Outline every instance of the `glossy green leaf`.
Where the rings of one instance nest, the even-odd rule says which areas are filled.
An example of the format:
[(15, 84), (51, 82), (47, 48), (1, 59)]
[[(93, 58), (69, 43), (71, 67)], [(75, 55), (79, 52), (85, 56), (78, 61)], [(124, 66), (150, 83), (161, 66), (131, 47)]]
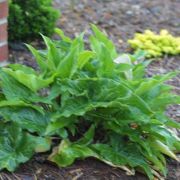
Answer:
[(43, 114), (31, 108), (25, 107), (21, 107), (17, 105), (15, 106), (5, 106), (0, 108), (0, 115), (7, 121), (11, 121), (15, 122), (22, 128), (27, 130), (31, 132), (36, 132), (40, 134), (44, 134), (49, 121), (50, 121), (49, 118), (48, 114)]
[(63, 41), (70, 43), (73, 41), (69, 38), (69, 37), (64, 35), (64, 33), (61, 29), (57, 28), (55, 28), (55, 32), (61, 37)]
[(115, 147), (110, 147), (109, 145), (103, 144), (96, 144), (92, 145), (92, 147), (95, 151), (96, 153), (100, 155), (101, 158), (113, 163), (113, 164), (122, 166), (123, 165), (127, 165), (131, 167), (138, 167), (142, 169), (147, 174), (150, 179), (153, 179), (153, 175), (149, 166), (148, 165), (148, 164), (144, 159), (142, 155), (137, 151), (136, 146), (132, 145), (126, 145), (126, 147), (122, 148), (117, 151), (113, 148)]
[(95, 154), (90, 148), (86, 146), (82, 146), (77, 144), (72, 144), (67, 140), (63, 140), (59, 146), (60, 147), (55, 148), (53, 152), (48, 159), (53, 162), (55, 162), (58, 166), (63, 167), (65, 167), (72, 164), (77, 158), (83, 159), (87, 157), (91, 157), (95, 156)]
[(23, 132), (21, 128), (20, 128), (15, 124), (6, 124), (0, 123), (0, 169), (6, 169), (9, 171), (14, 171), (20, 163), (23, 163), (29, 160), (32, 156), (34, 152), (34, 149), (36, 145), (35, 143), (35, 139), (30, 135), (27, 133)]
[(97, 38), (98, 41), (103, 43), (107, 49), (109, 49), (111, 53), (111, 58), (113, 59), (117, 57), (117, 54), (116, 49), (112, 41), (108, 39), (108, 38), (105, 33), (104, 33), (100, 30), (94, 25), (91, 25), (91, 26), (96, 38)]
[(57, 131), (57, 130), (61, 130), (62, 128), (70, 126), (74, 123), (76, 122), (76, 118), (74, 116), (67, 118), (60, 116), (62, 115), (57, 116), (59, 115), (56, 115), (52, 117), (52, 122), (49, 123), (46, 129), (45, 135), (46, 133), (46, 135), (50, 134), (58, 132)]
[(76, 72), (77, 68), (77, 47), (74, 47), (69, 53), (60, 63), (57, 68), (58, 76), (58, 77), (63, 78), (69, 78)]
[(10, 64), (9, 66), (12, 70), (17, 71), (15, 70), (20, 70), (24, 72), (24, 73), (31, 74), (35, 74), (36, 76), (37, 72), (32, 68), (21, 64)]
[(78, 68), (81, 69), (82, 69), (87, 62), (93, 57), (94, 57), (94, 53), (90, 51), (85, 51), (81, 53), (80, 54), (78, 60)]
[(35, 152), (40, 153), (49, 151), (51, 148), (51, 139), (47, 137), (48, 138), (40, 137), (33, 137), (36, 138), (35, 141), (36, 145), (35, 148)]
[(47, 68), (47, 63), (45, 62), (40, 54), (35, 48), (30, 45), (26, 44), (26, 45), (30, 51), (31, 51), (35, 58), (37, 63), (39, 66), (42, 72), (46, 71), (48, 67)]
[(13, 70), (8, 68), (4, 68), (3, 71), (8, 74), (10, 75), (25, 86), (32, 90), (34, 92), (35, 92), (40, 89), (46, 87), (53, 82), (54, 78), (54, 76), (51, 77), (47, 79), (43, 79), (42, 77), (37, 76), (33, 74), (28, 74), (20, 70), (14, 71)]

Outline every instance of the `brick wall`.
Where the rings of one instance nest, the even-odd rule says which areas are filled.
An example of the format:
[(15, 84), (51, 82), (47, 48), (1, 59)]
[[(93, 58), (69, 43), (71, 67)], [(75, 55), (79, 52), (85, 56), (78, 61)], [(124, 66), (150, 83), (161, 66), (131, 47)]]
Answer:
[(8, 8), (8, 0), (0, 0), (0, 62), (5, 62), (8, 58), (8, 51), (7, 36), (7, 24)]

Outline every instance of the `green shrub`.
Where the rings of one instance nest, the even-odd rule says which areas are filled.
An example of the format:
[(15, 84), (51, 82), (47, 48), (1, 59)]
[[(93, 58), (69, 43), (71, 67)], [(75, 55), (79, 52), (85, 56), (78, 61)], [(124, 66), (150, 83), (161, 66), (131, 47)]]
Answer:
[[(180, 124), (172, 120), (165, 115), (166, 107), (170, 104), (175, 104), (180, 102), (180, 97), (171, 93), (173, 87), (164, 83), (167, 80), (175, 76), (177, 72), (151, 77), (145, 77), (144, 71), (149, 62), (142, 61), (141, 54), (129, 55), (125, 54), (119, 56), (112, 42), (97, 27), (92, 26), (94, 34), (90, 38), (90, 47), (87, 51), (84, 46), (83, 34), (74, 39), (65, 36), (63, 32), (59, 29), (55, 31), (61, 36), (61, 41), (53, 41), (43, 35), (43, 37), (48, 49), (39, 51), (28, 45), (29, 48), (34, 55), (39, 66), (39, 70), (35, 70), (29, 67), (18, 64), (12, 64), (5, 68), (1, 68), (0, 75), (1, 82), (0, 111), (1, 118), (0, 125), (0, 169), (6, 169), (13, 172), (19, 164), (25, 162), (32, 157), (35, 152), (49, 152), (53, 147), (53, 151), (48, 159), (53, 162), (62, 167), (70, 165), (77, 159), (83, 159), (87, 157), (94, 157), (112, 166), (122, 168), (130, 174), (134, 174), (135, 169), (145, 172), (151, 180), (155, 177), (160, 178), (167, 175), (166, 164), (164, 154), (178, 161), (178, 157), (174, 153), (180, 151), (180, 140), (169, 128), (180, 128)], [(59, 146), (57, 143), (57, 139), (61, 142)]]
[(50, 36), (53, 33), (56, 21), (59, 16), (59, 12), (52, 7), (52, 0), (30, 0), (26, 1), (22, 0), (11, 0), (9, 3), (9, 19), (8, 17), (9, 25), (9, 40), (12, 41), (21, 41), (32, 40), (38, 38), (40, 33)]

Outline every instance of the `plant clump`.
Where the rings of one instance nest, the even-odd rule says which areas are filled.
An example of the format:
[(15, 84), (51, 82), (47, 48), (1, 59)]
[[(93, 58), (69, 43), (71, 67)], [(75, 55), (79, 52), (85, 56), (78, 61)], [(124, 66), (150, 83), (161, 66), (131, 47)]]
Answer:
[(53, 34), (55, 25), (57, 20), (59, 16), (59, 12), (52, 7), (52, 0), (10, 0), (9, 3), (8, 31), (9, 37), (9, 41), (23, 41), (34, 40), (39, 37), (39, 33), (45, 34), (45, 35), (49, 36)]
[(60, 29), (55, 29), (61, 38), (61, 40), (57, 41), (52, 40), (46, 36), (42, 36), (47, 47), (45, 50), (37, 50), (31, 46), (27, 45), (35, 57), (38, 67), (36, 70), (30, 67), (19, 64), (11, 64), (7, 67), (1, 68), (0, 73), (0, 114), (1, 118), (0, 125), (0, 169), (6, 169), (9, 171), (14, 171), (20, 163), (24, 163), (30, 159), (35, 153), (45, 152), (50, 153), (48, 160), (53, 162), (62, 168), (70, 165), (77, 159), (83, 159), (89, 157), (94, 157), (114, 167), (118, 167), (123, 169), (130, 175), (134, 175), (136, 170), (143, 172), (152, 180), (156, 177), (159, 179), (166, 176), (167, 172), (165, 155), (179, 161), (175, 153), (180, 151), (180, 140), (171, 128), (180, 128), (180, 124), (167, 117), (165, 113), (166, 107), (171, 104), (176, 104), (180, 102), (180, 96), (171, 93), (173, 87), (164, 83), (164, 82), (177, 75), (178, 72), (173, 72), (163, 75), (156, 75), (152, 77), (145, 77), (145, 69), (149, 62), (142, 60), (141, 54), (125, 54), (119, 55), (116, 50), (114, 45), (105, 34), (100, 31), (96, 26), (92, 25), (93, 34), (89, 37), (90, 46), (87, 50), (84, 45), (83, 33), (73, 39), (66, 36)]
[(139, 33), (135, 33), (134, 39), (132, 39), (128, 40), (128, 42), (131, 46), (132, 48), (136, 50), (140, 49), (146, 51), (147, 53), (146, 57), (151, 58), (156, 57), (160, 57), (164, 55), (165, 54), (173, 55), (177, 55), (180, 54), (180, 37), (175, 37), (170, 34), (167, 30), (163, 29), (163, 31), (162, 29), (158, 35), (150, 30), (145, 30), (144, 34)]

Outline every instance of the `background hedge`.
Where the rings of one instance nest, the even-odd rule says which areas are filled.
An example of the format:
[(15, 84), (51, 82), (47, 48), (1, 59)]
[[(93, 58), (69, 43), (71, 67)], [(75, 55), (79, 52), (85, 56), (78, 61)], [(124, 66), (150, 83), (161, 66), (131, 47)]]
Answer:
[(59, 16), (59, 11), (55, 10), (52, 5), (52, 0), (22, 0), (10, 0), (9, 3), (9, 19), (8, 17), (9, 25), (9, 30), (8, 28), (9, 34), (9, 41), (23, 41), (32, 40), (38, 38), (40, 33), (44, 34), (48, 36), (52, 35), (57, 20)]

